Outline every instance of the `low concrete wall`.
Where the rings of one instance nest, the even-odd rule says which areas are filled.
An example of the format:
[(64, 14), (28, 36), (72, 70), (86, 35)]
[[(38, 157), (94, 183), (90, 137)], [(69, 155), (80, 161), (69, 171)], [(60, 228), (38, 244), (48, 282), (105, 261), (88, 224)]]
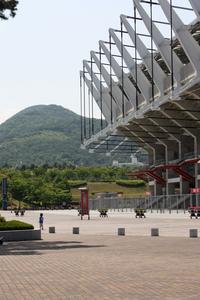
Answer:
[(4, 237), (4, 240), (7, 241), (18, 241), (35, 240), (41, 240), (41, 230), (15, 230), (11, 231), (0, 231), (0, 237)]

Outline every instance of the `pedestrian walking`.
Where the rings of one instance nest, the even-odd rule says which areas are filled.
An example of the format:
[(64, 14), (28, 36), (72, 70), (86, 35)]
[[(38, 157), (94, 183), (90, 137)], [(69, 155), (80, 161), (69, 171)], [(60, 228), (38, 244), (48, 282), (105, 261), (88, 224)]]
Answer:
[(43, 229), (44, 218), (43, 213), (40, 213), (39, 219), (39, 223), (40, 229), (42, 229), (43, 231), (44, 227)]

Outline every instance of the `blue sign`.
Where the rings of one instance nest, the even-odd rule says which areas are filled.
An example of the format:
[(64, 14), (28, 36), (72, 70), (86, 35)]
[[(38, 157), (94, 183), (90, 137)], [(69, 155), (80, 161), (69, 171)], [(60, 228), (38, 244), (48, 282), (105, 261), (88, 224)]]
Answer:
[(3, 210), (7, 210), (7, 178), (3, 178), (2, 183), (2, 208)]

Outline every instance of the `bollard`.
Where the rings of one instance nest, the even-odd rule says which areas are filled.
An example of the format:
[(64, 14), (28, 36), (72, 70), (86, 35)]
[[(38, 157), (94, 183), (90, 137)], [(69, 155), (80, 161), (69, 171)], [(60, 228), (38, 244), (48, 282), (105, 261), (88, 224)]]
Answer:
[(159, 236), (159, 229), (157, 228), (152, 228), (151, 231), (151, 236)]
[(192, 238), (197, 238), (198, 236), (198, 230), (196, 229), (190, 229), (189, 234), (191, 239)]
[(79, 234), (79, 227), (73, 227), (73, 234)]
[(118, 228), (118, 236), (125, 236), (125, 228)]
[(49, 227), (49, 233), (55, 233), (55, 227)]

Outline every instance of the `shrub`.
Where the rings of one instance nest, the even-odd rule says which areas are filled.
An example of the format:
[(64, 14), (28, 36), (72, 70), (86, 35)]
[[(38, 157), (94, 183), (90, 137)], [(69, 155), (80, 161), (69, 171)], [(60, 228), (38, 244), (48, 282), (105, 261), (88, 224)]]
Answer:
[(87, 182), (82, 180), (68, 180), (68, 185), (69, 183), (70, 188), (78, 188), (84, 186), (88, 185), (87, 184)]
[(0, 215), (0, 223), (2, 223), (6, 222), (5, 218), (4, 217)]
[(145, 182), (142, 180), (117, 180), (116, 183), (118, 185), (128, 187), (135, 187), (135, 188), (139, 187), (143, 187), (145, 186)]
[(30, 224), (15, 220), (11, 220), (13, 221), (1, 222), (0, 225), (0, 231), (17, 230), (23, 230), (34, 229), (34, 226)]

